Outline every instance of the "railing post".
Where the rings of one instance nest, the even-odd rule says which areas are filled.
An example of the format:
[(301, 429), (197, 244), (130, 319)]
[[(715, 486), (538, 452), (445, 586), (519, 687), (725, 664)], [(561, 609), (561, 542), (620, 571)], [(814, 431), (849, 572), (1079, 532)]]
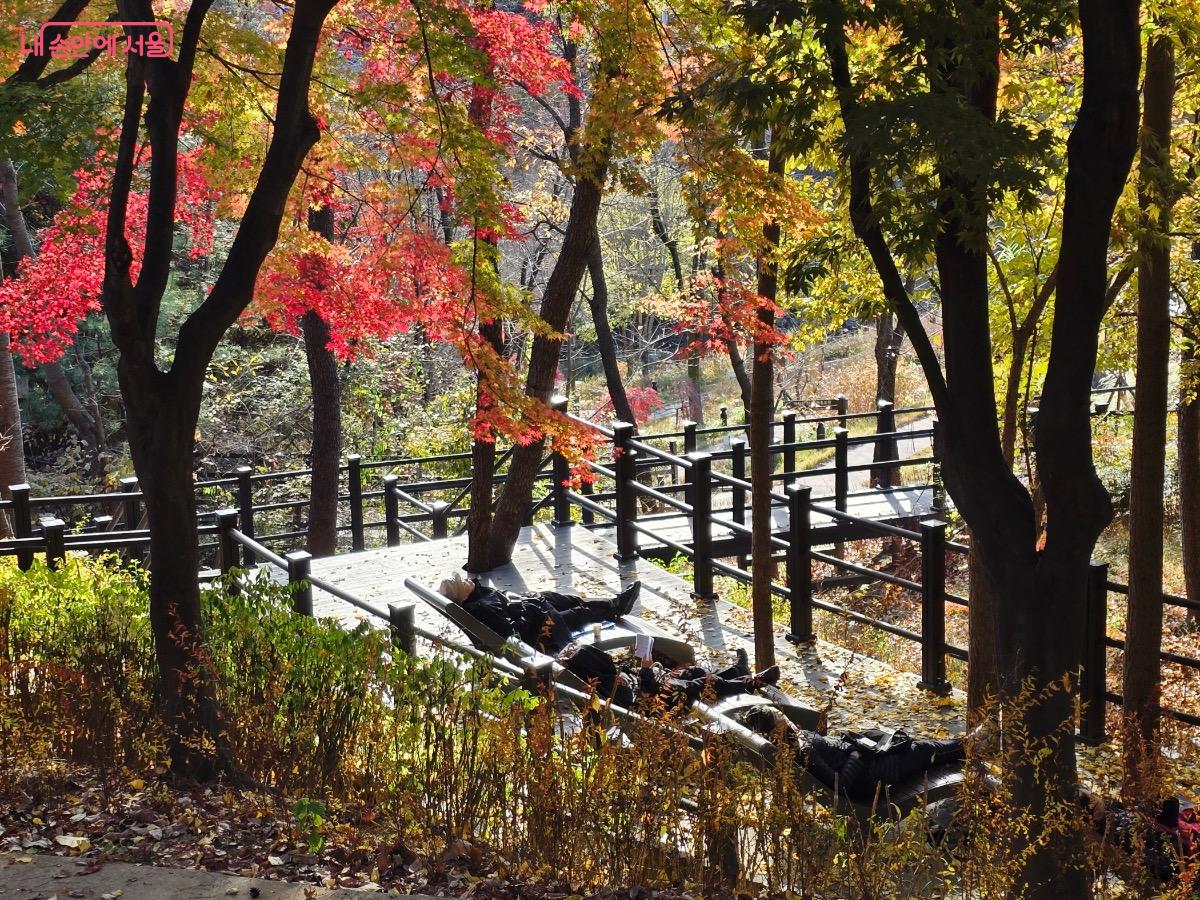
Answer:
[[(568, 485), (570, 478), (570, 469), (566, 459), (559, 451), (553, 451), (551, 459), (551, 487), (553, 507), (553, 525), (558, 526), (565, 526), (573, 524), (568, 493)], [(550, 401), (551, 409), (565, 416), (568, 408), (568, 398), (556, 394)]]
[(946, 523), (940, 520), (931, 519), (920, 522), (921, 542), (921, 576), (922, 591), (921, 620), (922, 676), (918, 686), (937, 693), (946, 693), (950, 687), (946, 676), (945, 653), (945, 559)]
[(812, 642), (816, 637), (813, 625), (811, 564), (811, 544), (810, 517), (811, 487), (802, 485), (798, 481), (787, 485), (789, 516), (789, 544), (787, 558), (787, 571), (790, 613), (790, 629), (786, 637), (793, 643)]
[(352, 454), (347, 457), (347, 477), (352, 549), (358, 551), (365, 549), (364, 518), (363, 510), (361, 456), (357, 454)]
[(838, 427), (844, 429), (848, 429), (848, 400), (844, 394), (839, 394), (835, 399), (836, 408), (838, 417)]
[[(28, 538), (32, 536), (32, 518), (30, 498), (31, 487), (26, 483), (16, 484), (9, 487), (12, 505), (12, 527), (15, 538)], [(27, 549), (18, 551), (17, 556), (19, 570), (25, 571), (29, 569), (33, 560), (33, 552)]]
[[(253, 472), (252, 468), (248, 466), (240, 466), (234, 471), (237, 479), (239, 515), (239, 529), (247, 538), (255, 538), (253, 507), (253, 485), (251, 479)], [(256, 554), (249, 546), (243, 546), (243, 566), (248, 569), (256, 565)]]
[(783, 470), (785, 474), (791, 474), (795, 472), (796, 466), (796, 450), (794, 446), (797, 438), (796, 423), (797, 416), (795, 412), (788, 412), (783, 417), (783, 443), (787, 446), (783, 454)]
[(230, 532), (237, 527), (238, 517), (238, 510), (231, 508), (224, 508), (216, 511), (215, 515), (218, 532), (218, 564), (222, 574), (227, 574), (237, 566), (237, 544)]
[(65, 559), (65, 548), (64, 544), (65, 524), (62, 519), (47, 517), (39, 521), (45, 543), (46, 562), (48, 569), (57, 570)]
[(849, 456), (848, 431), (843, 427), (839, 427), (834, 430), (835, 448), (835, 508), (839, 511), (845, 511), (847, 507), (847, 500), (849, 480)]
[(932, 508), (935, 514), (942, 514), (946, 509), (946, 500), (944, 483), (942, 477), (941, 453), (942, 439), (940, 422), (935, 418), (931, 425), (932, 436), (931, 441), (931, 454), (933, 458), (931, 477), (932, 502)]
[(400, 605), (388, 604), (388, 616), (392, 643), (394, 648), (413, 657), (416, 653), (415, 614), (415, 604), (410, 603)]
[(286, 554), (288, 584), (293, 586), (293, 608), (295, 612), (309, 617), (313, 617), (313, 601), (311, 585), (308, 581), (311, 567), (311, 555), (306, 551), (293, 551)]
[[(126, 530), (136, 530), (140, 522), (140, 505), (137, 498), (133, 497), (122, 500), (122, 516), (124, 524)], [(135, 477), (126, 477), (119, 480), (120, 487), (122, 493), (135, 494), (139, 492), (139, 480)]]
[(1100, 744), (1106, 739), (1105, 717), (1107, 700), (1106, 667), (1107, 661), (1106, 644), (1108, 601), (1108, 564), (1093, 561), (1089, 568), (1087, 595), (1084, 622), (1084, 639), (1080, 688), (1081, 713), (1079, 727), (1079, 741), (1089, 744)]
[(634, 425), (616, 421), (613, 426), (615, 493), (617, 559), (623, 562), (637, 557), (637, 533), (631, 524), (637, 520), (637, 496), (632, 484), (636, 479), (636, 453), (628, 444), (633, 439)]
[(385, 512), (386, 546), (394, 547), (399, 545), (399, 519), (398, 500), (395, 489), (399, 481), (399, 476), (395, 474), (390, 474), (383, 477), (383, 492)]
[(697, 428), (697, 423), (692, 421), (688, 421), (683, 424), (684, 442), (684, 454), (686, 455), (697, 451), (698, 447)]
[[(581, 508), (581, 518), (582, 524), (587, 525), (594, 524), (595, 519), (593, 511), (587, 507)], [(591, 497), (594, 493), (594, 486), (592, 481), (588, 480), (584, 480), (581, 484), (580, 493), (586, 497)]]
[(876, 438), (873, 457), (876, 463), (883, 463), (872, 472), (872, 480), (876, 486), (883, 488), (891, 488), (894, 483), (895, 468), (885, 464), (897, 459), (897, 442), (894, 436), (896, 425), (894, 410), (894, 404), (886, 400), (878, 400), (877, 405)]
[[(679, 468), (673, 463), (670, 468), (672, 485), (679, 484)], [(668, 451), (671, 456), (678, 456), (678, 447), (676, 441), (672, 440), (668, 442)]]
[[(747, 444), (745, 438), (734, 439), (730, 444), (731, 456), (731, 474), (734, 479), (745, 482), (746, 476)], [(745, 488), (734, 485), (731, 489), (731, 513), (733, 521), (741, 525), (745, 525), (747, 500)], [(747, 564), (747, 558), (745, 554), (738, 554), (738, 567), (745, 568)], [(745, 539), (745, 535), (738, 533), (737, 537), (739, 541)]]
[(448, 514), (450, 510), (450, 505), (447, 501), (435, 500), (430, 503), (432, 524), (432, 535), (435, 540), (449, 537)]
[(573, 524), (568, 493), (570, 477), (570, 469), (566, 458), (560, 453), (556, 451), (552, 459), (552, 483), (554, 516), (553, 521), (554, 526), (568, 526)]
[(705, 600), (713, 598), (713, 575), (711, 542), (712, 528), (711, 518), (712, 504), (711, 456), (707, 453), (694, 452), (686, 455), (692, 467), (688, 470), (688, 501), (692, 509), (691, 524), (693, 550), (694, 596)]

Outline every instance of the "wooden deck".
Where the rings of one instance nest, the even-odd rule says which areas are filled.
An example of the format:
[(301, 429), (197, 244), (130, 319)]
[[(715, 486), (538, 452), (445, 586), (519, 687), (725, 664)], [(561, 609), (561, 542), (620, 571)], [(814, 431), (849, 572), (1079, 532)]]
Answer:
[[(646, 560), (618, 564), (613, 543), (582, 527), (535, 526), (523, 529), (511, 564), (489, 572), (486, 579), (499, 587), (514, 590), (553, 589), (590, 596), (606, 596), (637, 579), (643, 584), (637, 613), (692, 641), (701, 650), (698, 655), (710, 661), (727, 661), (736, 648), (744, 647), (753, 655), (750, 615), (745, 609), (721, 600), (706, 602), (693, 600), (688, 583)], [(834, 728), (858, 728), (884, 723), (923, 734), (946, 734), (962, 732), (962, 697), (934, 698), (917, 688), (918, 677), (820, 640), (810, 647), (796, 647), (784, 641), (782, 629), (776, 632), (776, 652), (785, 676), (780, 686), (796, 697), (828, 711)], [(379, 607), (416, 600), (402, 583), (411, 576), (433, 586), (456, 570), (466, 558), (466, 538), (450, 539), (353, 553), (313, 561), (313, 574)], [(333, 617), (353, 626), (365, 617), (353, 607), (319, 590), (314, 590), (315, 614)], [(457, 629), (425, 604), (417, 603), (416, 614), (420, 628), (465, 641)]]

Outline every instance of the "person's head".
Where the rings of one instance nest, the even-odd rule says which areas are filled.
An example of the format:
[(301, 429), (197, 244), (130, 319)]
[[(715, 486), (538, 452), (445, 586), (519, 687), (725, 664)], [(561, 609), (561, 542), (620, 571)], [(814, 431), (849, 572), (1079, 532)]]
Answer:
[(781, 729), (785, 731), (791, 731), (791, 724), (784, 714), (774, 706), (758, 703), (737, 709), (733, 712), (733, 718), (749, 729), (765, 737), (769, 738)]
[(475, 588), (475, 581), (463, 577), (461, 573), (456, 572), (450, 577), (442, 580), (438, 588), (439, 593), (456, 603), (463, 604)]

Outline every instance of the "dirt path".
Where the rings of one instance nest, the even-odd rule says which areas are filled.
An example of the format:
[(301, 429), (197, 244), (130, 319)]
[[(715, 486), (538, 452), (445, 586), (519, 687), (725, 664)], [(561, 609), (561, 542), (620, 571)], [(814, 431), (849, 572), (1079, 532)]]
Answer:
[(92, 900), (191, 900), (225, 900), (230, 897), (274, 900), (360, 900), (367, 895), (363, 890), (331, 889), (187, 869), (165, 868), (114, 862), (100, 863), (97, 869), (93, 860), (49, 855), (0, 854), (0, 900), (66, 900), (71, 897)]

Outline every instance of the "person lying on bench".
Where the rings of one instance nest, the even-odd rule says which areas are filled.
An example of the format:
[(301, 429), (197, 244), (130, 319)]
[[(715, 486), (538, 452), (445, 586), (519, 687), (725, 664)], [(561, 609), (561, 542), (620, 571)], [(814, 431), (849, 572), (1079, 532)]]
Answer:
[(780, 676), (779, 666), (773, 666), (758, 673), (752, 673), (745, 649), (737, 648), (736, 661), (732, 666), (716, 671), (695, 665), (669, 669), (653, 661), (650, 650), (653, 645), (639, 638), (639, 645), (634, 651), (642, 658), (637, 681), (644, 701), (656, 697), (668, 707), (689, 706), (704, 697), (719, 699), (753, 692), (764, 686), (777, 684)]
[(609, 653), (590, 645), (571, 644), (556, 656), (558, 662), (581, 679), (589, 683), (599, 696), (612, 700), (618, 706), (640, 708), (650, 712), (688, 706), (705, 697), (721, 698), (754, 692), (764, 685), (777, 683), (780, 674), (777, 665), (755, 675), (751, 672), (745, 651), (739, 649), (735, 665), (718, 670), (696, 665), (669, 668), (653, 660), (653, 636), (637, 635), (633, 654), (641, 661), (634, 676), (633, 666), (626, 663), (618, 664)]
[(838, 738), (798, 728), (777, 710), (767, 705), (756, 704), (732, 712), (730, 716), (748, 728), (768, 738), (774, 738), (781, 730), (796, 744), (796, 763), (828, 788), (839, 790), (856, 802), (872, 802), (880, 788), (904, 783), (936, 766), (962, 762), (965, 758), (963, 741), (959, 739), (935, 740), (915, 739), (901, 731), (890, 732), (874, 729), (859, 733), (849, 733)]
[(442, 581), (438, 592), (461, 605), (465, 611), (503, 638), (515, 635), (544, 653), (555, 654), (563, 650), (572, 640), (572, 634), (591, 624), (614, 621), (630, 613), (640, 592), (640, 582), (636, 582), (612, 599), (586, 599), (553, 591), (540, 591), (516, 594), (485, 586), (474, 579), (465, 579), (457, 575)]

